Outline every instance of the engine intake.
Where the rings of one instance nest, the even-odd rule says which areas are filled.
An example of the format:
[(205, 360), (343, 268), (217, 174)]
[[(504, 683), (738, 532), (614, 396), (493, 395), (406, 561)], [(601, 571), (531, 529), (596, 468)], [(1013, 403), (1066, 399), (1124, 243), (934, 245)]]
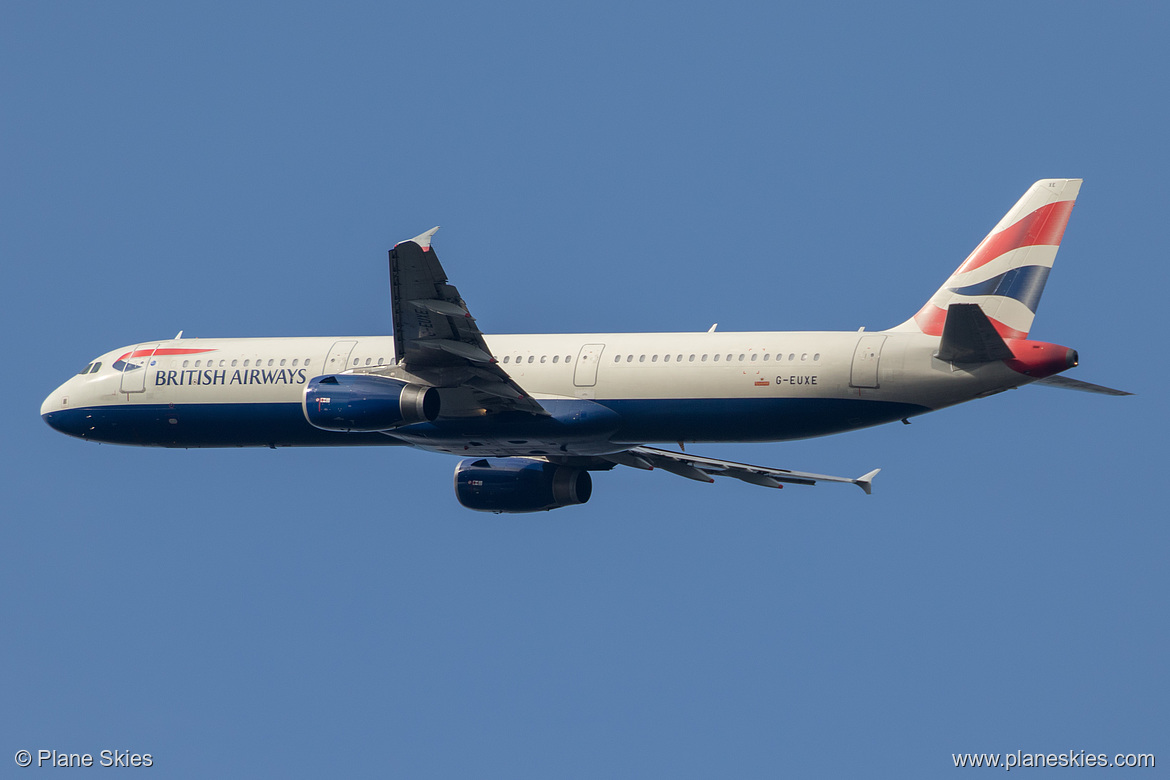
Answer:
[(588, 502), (592, 491), (592, 479), (587, 471), (524, 458), (462, 460), (455, 469), (455, 492), (460, 505), (473, 510), (500, 513), (521, 513), (543, 511)]
[(440, 409), (440, 395), (434, 387), (415, 385), (380, 376), (339, 374), (318, 376), (309, 381), (303, 400), (303, 413), (310, 424), (324, 430), (348, 432), (377, 432), (417, 423), (434, 421), (438, 417)]

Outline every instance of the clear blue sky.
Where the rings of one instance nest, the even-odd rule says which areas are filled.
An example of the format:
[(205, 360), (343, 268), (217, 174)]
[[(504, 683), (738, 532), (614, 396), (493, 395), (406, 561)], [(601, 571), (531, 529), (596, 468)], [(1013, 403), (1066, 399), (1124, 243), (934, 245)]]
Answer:
[[(0, 39), (0, 316), (9, 344), (0, 493), (0, 767), (19, 749), (151, 752), (157, 776), (641, 777), (936, 776), (952, 772), (952, 752), (1150, 752), (1170, 764), (1166, 406), (1165, 311), (1169, 11), (1159, 3), (826, 4), (485, 4), (4, 3)], [(90, 445), (54, 433), (37, 416), (42, 398), (101, 351), (171, 337), (389, 334), (386, 249), (439, 223), (438, 253), (486, 332), (822, 329), (888, 328), (912, 314), (1036, 178), (1086, 179), (1032, 335), (1079, 349), (1078, 378), (1138, 392), (1120, 399), (1031, 387), (894, 426), (801, 443), (695, 446), (700, 453), (836, 475), (883, 469), (871, 498), (848, 486), (765, 490), (726, 480), (711, 486), (626, 469), (599, 476), (589, 505), (536, 516), (500, 517), (462, 511), (450, 491), (454, 459), (404, 449), (169, 451)]]

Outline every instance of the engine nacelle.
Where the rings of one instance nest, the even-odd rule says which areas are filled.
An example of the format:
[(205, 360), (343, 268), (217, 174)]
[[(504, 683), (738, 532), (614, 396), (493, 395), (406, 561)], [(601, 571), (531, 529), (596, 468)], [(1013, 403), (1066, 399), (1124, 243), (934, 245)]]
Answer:
[(440, 409), (440, 397), (436, 388), (410, 384), (398, 380), (371, 375), (336, 374), (314, 377), (307, 385), (303, 401), (304, 414), (309, 423), (324, 430), (348, 432), (377, 432), (417, 423), (434, 421), (438, 417)]
[(468, 459), (460, 462), (455, 471), (455, 491), (457, 499), (464, 507), (479, 511), (517, 513), (542, 511), (588, 502), (592, 491), (592, 479), (587, 471), (524, 458), (501, 458), (497, 459)]

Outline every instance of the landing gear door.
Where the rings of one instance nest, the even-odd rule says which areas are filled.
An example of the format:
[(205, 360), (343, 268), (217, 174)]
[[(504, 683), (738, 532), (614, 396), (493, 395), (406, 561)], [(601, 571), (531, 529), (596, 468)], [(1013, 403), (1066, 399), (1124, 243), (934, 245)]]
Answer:
[(141, 393), (146, 391), (146, 377), (154, 360), (154, 354), (159, 344), (140, 344), (114, 363), (113, 367), (121, 371), (120, 392), (125, 393)]
[(851, 372), (850, 386), (861, 388), (878, 388), (878, 370), (882, 347), (887, 337), (885, 335), (865, 334), (859, 339), (855, 351)]

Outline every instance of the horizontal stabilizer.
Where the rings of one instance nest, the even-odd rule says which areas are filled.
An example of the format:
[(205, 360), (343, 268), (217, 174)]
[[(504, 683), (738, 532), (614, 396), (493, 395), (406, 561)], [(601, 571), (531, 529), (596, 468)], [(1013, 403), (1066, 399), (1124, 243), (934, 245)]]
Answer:
[(1126, 396), (1133, 395), (1133, 393), (1106, 387), (1062, 376), (1055, 375), (1037, 380), (1032, 384), (1046, 385), (1070, 390), (1115, 396)]
[(958, 363), (984, 363), (1013, 358), (1012, 352), (978, 304), (950, 304), (936, 357), (941, 360)]

